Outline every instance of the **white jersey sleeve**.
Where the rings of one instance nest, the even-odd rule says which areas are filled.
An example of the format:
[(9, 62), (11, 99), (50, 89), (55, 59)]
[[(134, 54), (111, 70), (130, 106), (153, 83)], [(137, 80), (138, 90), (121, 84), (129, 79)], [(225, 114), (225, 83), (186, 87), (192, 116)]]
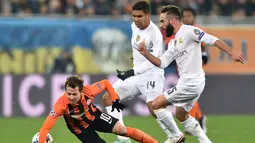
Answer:
[(173, 40), (171, 40), (168, 44), (168, 48), (166, 52), (164, 53), (160, 59), (161, 61), (160, 68), (162, 68), (162, 69), (167, 67), (174, 59), (174, 54), (173, 49), (172, 45), (173, 47)]
[(189, 37), (193, 40), (197, 42), (204, 42), (205, 44), (214, 45), (214, 43), (219, 39), (216, 37), (211, 35), (196, 27), (192, 26), (190, 26), (189, 33)]

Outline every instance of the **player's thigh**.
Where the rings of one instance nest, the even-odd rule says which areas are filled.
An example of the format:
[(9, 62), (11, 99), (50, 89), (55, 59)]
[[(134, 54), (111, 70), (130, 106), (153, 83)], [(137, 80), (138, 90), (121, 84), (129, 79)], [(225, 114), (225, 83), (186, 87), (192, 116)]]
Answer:
[(102, 112), (98, 113), (96, 116), (93, 124), (93, 128), (97, 131), (107, 133), (112, 133), (113, 129), (115, 125), (118, 121), (119, 120), (106, 113)]
[(138, 86), (142, 94), (146, 96), (146, 101), (147, 103), (152, 101), (161, 94), (163, 93), (164, 84), (165, 80), (164, 76), (160, 74), (150, 74), (150, 75), (142, 77), (141, 78)]
[(167, 99), (169, 103), (171, 103), (176, 106), (184, 108), (185, 111), (188, 112), (190, 111), (195, 103), (198, 99), (200, 95), (199, 93), (194, 92), (190, 92), (189, 89), (174, 87), (171, 88), (163, 93), (166, 98)]
[(120, 100), (124, 101), (129, 100), (135, 97), (136, 96), (142, 95), (141, 94), (141, 92), (140, 92), (138, 87), (137, 84), (139, 81), (138, 77), (137, 76), (133, 76), (129, 78), (128, 77), (125, 81), (119, 80), (113, 84), (113, 86), (120, 99)]
[(106, 141), (105, 141), (101, 138), (100, 137), (95, 130), (89, 127), (87, 129), (83, 130), (81, 134), (75, 134), (78, 139), (83, 143), (106, 143)]

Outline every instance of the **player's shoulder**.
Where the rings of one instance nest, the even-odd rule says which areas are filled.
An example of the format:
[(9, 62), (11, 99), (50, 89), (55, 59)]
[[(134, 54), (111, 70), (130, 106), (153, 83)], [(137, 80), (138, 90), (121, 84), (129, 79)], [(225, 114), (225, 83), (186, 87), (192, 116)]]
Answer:
[(199, 28), (199, 27), (191, 25), (187, 25), (183, 24), (183, 29), (185, 29), (185, 31), (191, 32), (202, 31), (204, 31)]
[(154, 35), (156, 38), (159, 38), (163, 40), (163, 37), (161, 32), (158, 26), (151, 21), (150, 25), (149, 26), (150, 34)]
[(182, 32), (181, 30), (182, 35), (184, 35), (188, 37), (193, 37), (194, 35), (198, 35), (204, 31), (199, 28), (195, 26), (191, 25), (187, 25), (183, 24), (182, 27)]
[(161, 32), (159, 28), (154, 22), (150, 21), (149, 30), (150, 30), (156, 33), (160, 33), (161, 35)]
[(69, 102), (68, 98), (66, 94), (67, 93), (63, 93), (58, 99), (56, 103), (56, 104), (60, 105), (59, 104), (63, 106), (63, 107), (67, 107), (66, 106)]
[(132, 22), (131, 27), (132, 31), (136, 31), (138, 29), (135, 24), (136, 23)]
[(85, 85), (84, 87), (83, 85), (83, 90), (91, 90), (91, 85)]
[(183, 24), (182, 27), (183, 29), (187, 31), (187, 30), (190, 31), (195, 29), (195, 26), (191, 25), (189, 25)]
[(89, 96), (93, 94), (93, 85), (85, 85), (83, 88), (83, 92), (85, 95), (89, 95)]
[(194, 27), (204, 31), (204, 28), (202, 26), (198, 25), (193, 25)]

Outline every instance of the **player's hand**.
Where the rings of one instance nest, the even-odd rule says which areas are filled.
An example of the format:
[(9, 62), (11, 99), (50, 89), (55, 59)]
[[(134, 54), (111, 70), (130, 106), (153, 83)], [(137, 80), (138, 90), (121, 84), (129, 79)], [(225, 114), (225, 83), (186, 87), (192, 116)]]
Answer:
[(143, 40), (138, 46), (138, 50), (140, 53), (141, 54), (144, 56), (145, 56), (149, 53), (145, 44), (145, 40)]
[(207, 52), (202, 52), (202, 60), (204, 65), (207, 64), (208, 60), (208, 56)]
[(122, 103), (121, 103), (119, 99), (115, 99), (117, 100), (113, 101), (112, 105), (112, 109), (111, 112), (115, 111), (113, 110), (115, 109), (119, 112), (125, 108), (126, 106)]
[(244, 54), (241, 52), (236, 50), (232, 50), (231, 55), (232, 59), (236, 62), (241, 62), (243, 65), (244, 61)]
[(117, 68), (116, 72), (117, 70), (117, 77), (122, 80), (124, 80), (132, 76), (134, 76), (134, 70), (132, 69), (125, 71), (119, 71)]

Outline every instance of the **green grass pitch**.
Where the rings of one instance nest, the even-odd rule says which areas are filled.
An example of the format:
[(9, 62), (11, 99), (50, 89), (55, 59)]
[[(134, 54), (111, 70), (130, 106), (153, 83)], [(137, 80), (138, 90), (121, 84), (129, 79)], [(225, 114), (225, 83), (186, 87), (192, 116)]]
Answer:
[[(218, 116), (214, 115), (212, 116), (208, 116), (208, 135), (211, 140), (215, 143), (255, 143), (255, 116), (246, 116), (242, 115), (238, 116)], [(37, 132), (38, 132), (45, 118), (0, 118), (1, 136), (0, 143), (31, 143), (32, 136)], [(129, 126), (138, 128), (144, 131), (152, 136), (162, 142), (166, 140), (166, 138), (164, 134), (159, 127), (156, 122), (152, 117), (142, 117), (130, 116), (124, 118), (125, 124)], [(53, 129), (52, 128), (51, 135), (53, 136), (55, 143), (80, 143), (67, 129), (63, 119), (61, 117), (57, 122)], [(108, 143), (112, 143), (116, 137), (114, 134), (100, 134)], [(186, 143), (199, 143), (194, 137), (188, 136), (187, 137)], [(182, 124), (178, 126), (183, 130)], [(135, 141), (132, 142), (135, 143)]]

